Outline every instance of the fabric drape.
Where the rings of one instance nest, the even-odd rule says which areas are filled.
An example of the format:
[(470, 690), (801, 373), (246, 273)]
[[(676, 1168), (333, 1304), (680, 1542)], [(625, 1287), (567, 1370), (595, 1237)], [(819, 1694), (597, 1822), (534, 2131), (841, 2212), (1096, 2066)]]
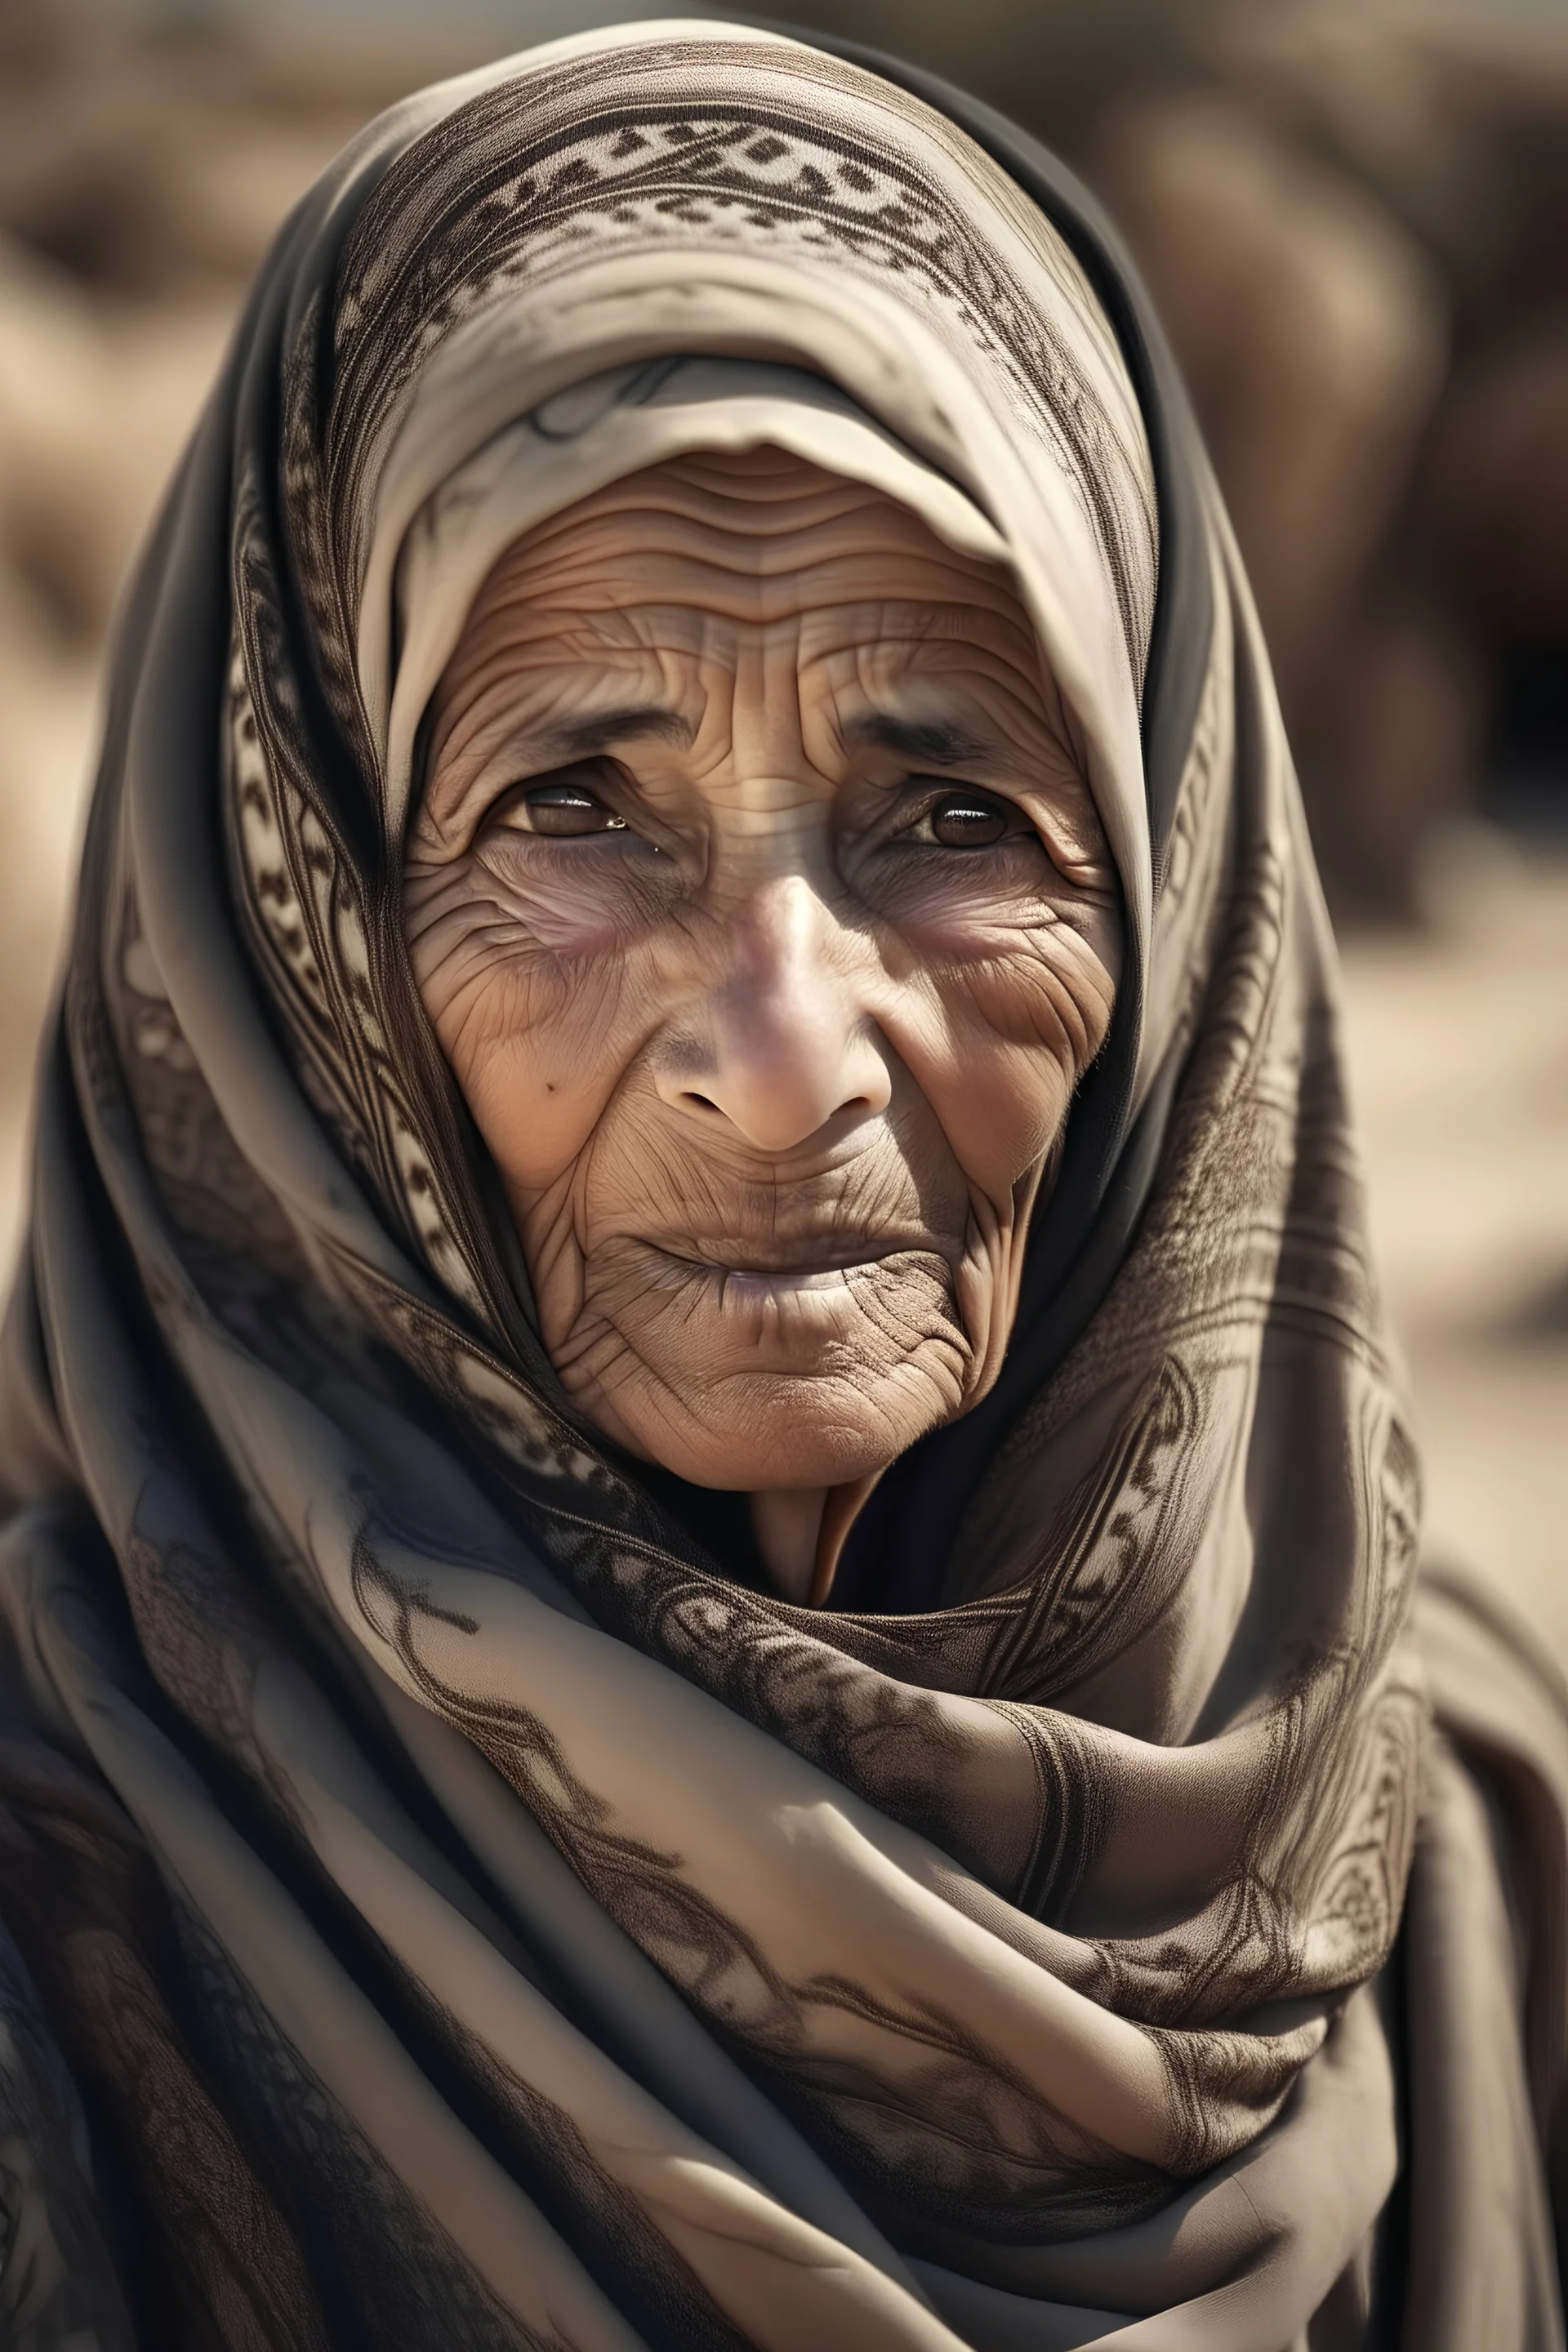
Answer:
[[(9, 1639), (0, 1787), (0, 2198), (10, 2232), (0, 2307), (19, 2347), (447, 2347), (1203, 2352), (1561, 2343), (1548, 2180), (1563, 2061), (1565, 1719), (1555, 1686), (1455, 1585), (1416, 1599), (1417, 1479), (1369, 1266), (1326, 924), (1246, 582), (1166, 356), (1112, 238), (1050, 162), (983, 112), (914, 77), (747, 27), (668, 24), (560, 42), (411, 100), (357, 141), (281, 232), (125, 607), (63, 997), (40, 1071), (30, 1228), (5, 1331), (0, 1591)], [(1117, 858), (1130, 948), (1110, 1040), (1076, 1100), (998, 1391), (883, 1480), (827, 1609), (803, 1611), (745, 1580), (569, 1408), (541, 1345), (494, 1184), (409, 980), (400, 875), (417, 725), (398, 735), (399, 568), (429, 501), (486, 447), (586, 379), (679, 354), (747, 360), (820, 376), (985, 518), (1020, 583)]]

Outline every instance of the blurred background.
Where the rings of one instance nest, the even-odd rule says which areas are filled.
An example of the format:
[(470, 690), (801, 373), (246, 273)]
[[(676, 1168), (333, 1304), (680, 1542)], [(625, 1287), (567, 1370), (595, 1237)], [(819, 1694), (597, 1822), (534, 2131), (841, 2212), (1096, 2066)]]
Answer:
[[(1165, 313), (1237, 523), (1268, 635), (1345, 961), (1347, 1017), (1382, 1258), (1427, 1462), (1431, 1542), (1481, 1567), (1568, 1663), (1568, 0), (797, 0), (808, 19), (932, 64), (1042, 133), (1096, 188), (1121, 222)], [(559, 32), (658, 8), (520, 0), (0, 0), (0, 1255), (9, 1262), (19, 1227), (31, 1056), (53, 982), (97, 720), (100, 663), (119, 584), (213, 373), (250, 274), (282, 212), (363, 120), (418, 83)]]

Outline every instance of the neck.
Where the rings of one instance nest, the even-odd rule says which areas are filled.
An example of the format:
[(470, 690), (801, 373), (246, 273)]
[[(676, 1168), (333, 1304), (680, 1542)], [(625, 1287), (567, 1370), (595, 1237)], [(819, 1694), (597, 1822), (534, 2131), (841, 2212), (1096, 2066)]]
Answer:
[(753, 1492), (750, 1497), (753, 1532), (763, 1559), (781, 1593), (799, 1606), (821, 1607), (826, 1603), (847, 1538), (865, 1502), (883, 1474), (879, 1471), (829, 1488), (784, 1489)]
[(786, 1488), (752, 1493), (750, 1499), (753, 1530), (762, 1557), (778, 1590), (791, 1601), (806, 1606), (812, 1593), (827, 1488)]

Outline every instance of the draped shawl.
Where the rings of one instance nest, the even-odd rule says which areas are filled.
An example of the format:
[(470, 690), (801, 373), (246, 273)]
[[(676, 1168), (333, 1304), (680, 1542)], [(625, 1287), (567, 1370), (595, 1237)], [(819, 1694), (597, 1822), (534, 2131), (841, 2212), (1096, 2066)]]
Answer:
[[(1427, 1603), (1452, 1735), (1434, 1742), (1412, 1620), (1418, 1486), (1370, 1276), (1324, 917), (1247, 591), (1167, 355), (1112, 236), (1050, 160), (984, 111), (900, 68), (744, 28), (670, 24), (561, 43), (417, 97), (369, 129), (291, 216), (270, 256), (123, 612), (63, 1000), (40, 1066), (31, 1225), (5, 1332), (0, 1580), (8, 1644), (0, 1755), (0, 2309), (16, 2346), (843, 2352), (1363, 2346), (1401, 2315), (1413, 2346), (1559, 2341), (1542, 2161), (1563, 2072), (1564, 1741), (1555, 1686), (1453, 1586)], [(437, 483), (521, 414), (600, 369), (689, 351), (748, 354), (826, 376), (990, 516), (1028, 597), (1119, 862), (1128, 954), (1110, 1038), (1078, 1094), (997, 1391), (891, 1470), (858, 1530), (834, 1607), (805, 1611), (747, 1580), (571, 1411), (541, 1347), (497, 1190), (410, 984), (399, 910), (405, 799), (388, 766), (398, 549)]]

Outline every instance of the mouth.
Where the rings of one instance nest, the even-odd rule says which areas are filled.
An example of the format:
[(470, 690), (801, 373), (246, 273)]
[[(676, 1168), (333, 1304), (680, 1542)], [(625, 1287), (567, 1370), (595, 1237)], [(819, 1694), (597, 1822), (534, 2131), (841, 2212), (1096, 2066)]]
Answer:
[(918, 1237), (879, 1235), (874, 1240), (824, 1239), (786, 1249), (751, 1243), (727, 1245), (684, 1240), (679, 1246), (648, 1242), (642, 1244), (677, 1291), (693, 1303), (701, 1298), (726, 1321), (754, 1333), (793, 1334), (802, 1341), (811, 1331), (826, 1336), (859, 1322), (867, 1310), (868, 1289), (916, 1277), (946, 1288), (950, 1276), (947, 1256), (928, 1234)]
[[(911, 1242), (907, 1225), (834, 1234), (824, 1219), (811, 1234), (679, 1233), (607, 1237), (586, 1259), (588, 1282), (576, 1323), (549, 1343), (571, 1391), (593, 1411), (597, 1397), (617, 1428), (650, 1381), (660, 1440), (639, 1434), (637, 1447), (665, 1462), (670, 1426), (695, 1427), (710, 1412), (726, 1432), (725, 1452), (704, 1451), (697, 1483), (726, 1486), (758, 1483), (734, 1474), (737, 1459), (784, 1459), (790, 1445), (809, 1441), (810, 1457), (837, 1465), (827, 1485), (883, 1460), (884, 1412), (901, 1412), (913, 1395), (921, 1430), (963, 1406), (973, 1355), (949, 1250), (924, 1226)], [(818, 1483), (792, 1474), (763, 1484)]]

